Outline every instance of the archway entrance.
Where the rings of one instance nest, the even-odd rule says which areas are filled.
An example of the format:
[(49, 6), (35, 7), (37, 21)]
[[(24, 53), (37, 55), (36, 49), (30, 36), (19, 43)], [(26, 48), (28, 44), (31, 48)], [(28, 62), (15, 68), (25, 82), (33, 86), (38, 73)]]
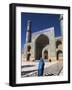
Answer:
[(57, 53), (57, 60), (61, 60), (63, 57), (63, 52), (60, 50), (58, 50)]
[(31, 60), (30, 59), (31, 54), (27, 54), (27, 61)]
[(31, 60), (30, 59), (31, 53), (30, 54), (31, 46), (29, 44), (27, 47), (27, 61)]
[(43, 34), (42, 34), (36, 39), (35, 46), (35, 59), (38, 60), (42, 57), (42, 51), (44, 47), (48, 44), (49, 44), (49, 40), (47, 36)]
[(48, 51), (46, 49), (44, 52), (44, 59), (48, 59)]
[(56, 43), (56, 48), (60, 47), (58, 46), (62, 44), (63, 43), (59, 40), (57, 40)]

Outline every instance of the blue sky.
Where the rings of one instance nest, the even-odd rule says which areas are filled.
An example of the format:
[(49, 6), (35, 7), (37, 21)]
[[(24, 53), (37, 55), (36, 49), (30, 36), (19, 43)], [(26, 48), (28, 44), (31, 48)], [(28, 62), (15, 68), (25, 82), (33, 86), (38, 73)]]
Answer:
[(35, 13), (26, 13), (22, 12), (21, 15), (21, 48), (25, 47), (24, 46), (24, 45), (26, 38), (27, 25), (27, 21), (30, 20), (31, 20), (32, 24), (32, 32), (35, 32), (40, 31), (47, 28), (54, 27), (55, 29), (55, 35), (56, 37), (61, 35), (60, 25), (59, 16), (61, 15), (57, 14), (45, 14), (41, 13), (43, 14)]

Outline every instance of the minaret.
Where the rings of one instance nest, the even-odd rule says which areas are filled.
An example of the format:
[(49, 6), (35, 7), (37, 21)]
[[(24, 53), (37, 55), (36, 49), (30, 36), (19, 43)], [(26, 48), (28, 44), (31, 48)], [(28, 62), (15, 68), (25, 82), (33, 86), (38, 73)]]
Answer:
[(63, 36), (63, 15), (61, 13), (60, 18), (60, 22), (61, 32), (61, 36)]
[(29, 19), (27, 22), (27, 27), (26, 38), (26, 43), (27, 43), (31, 42), (31, 21)]

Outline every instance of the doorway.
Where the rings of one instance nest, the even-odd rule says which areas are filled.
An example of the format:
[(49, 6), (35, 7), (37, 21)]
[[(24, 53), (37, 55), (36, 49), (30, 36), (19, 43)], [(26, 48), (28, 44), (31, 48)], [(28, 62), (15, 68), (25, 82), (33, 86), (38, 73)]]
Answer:
[(27, 54), (27, 61), (31, 60), (30, 59), (31, 54)]
[(58, 50), (57, 53), (57, 60), (59, 60), (63, 58), (63, 52), (60, 50)]
[(44, 59), (48, 59), (48, 51), (46, 49), (44, 52)]

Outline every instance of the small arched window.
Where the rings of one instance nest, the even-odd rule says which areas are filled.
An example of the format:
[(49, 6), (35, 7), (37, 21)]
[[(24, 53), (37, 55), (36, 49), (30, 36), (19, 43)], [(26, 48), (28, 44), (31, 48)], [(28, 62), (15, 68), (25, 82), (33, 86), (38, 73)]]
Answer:
[(63, 43), (59, 40), (57, 40), (56, 43), (56, 48), (59, 48), (57, 47)]
[(29, 44), (27, 47), (28, 53), (31, 49), (31, 46)]

